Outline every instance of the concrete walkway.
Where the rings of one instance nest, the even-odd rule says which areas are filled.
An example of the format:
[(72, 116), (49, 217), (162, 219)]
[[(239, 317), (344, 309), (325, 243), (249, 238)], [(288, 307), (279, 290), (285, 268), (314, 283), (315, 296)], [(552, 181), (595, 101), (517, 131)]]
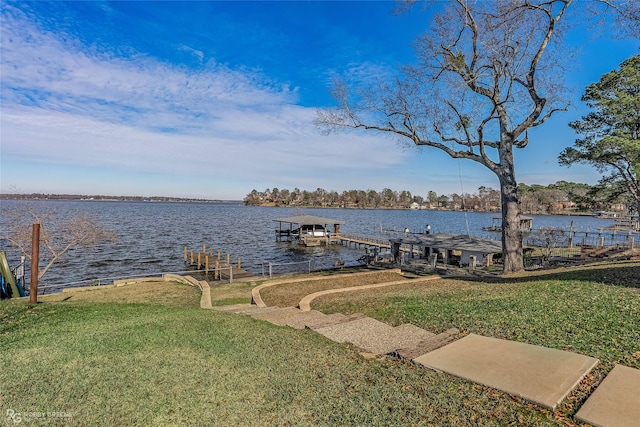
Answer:
[[(307, 311), (311, 309), (310, 305), (313, 300), (318, 297), (329, 294), (359, 291), (396, 285), (403, 285), (409, 283), (405, 280), (398, 281), (375, 284), (333, 289), (316, 292), (306, 296), (300, 301), (299, 308), (304, 311)], [(414, 284), (434, 280), (441, 279), (441, 276), (432, 276), (426, 278), (416, 279), (410, 283)]]
[[(456, 328), (437, 335), (412, 325), (402, 325), (394, 327), (361, 314), (345, 315), (339, 313), (328, 315), (311, 309), (309, 304), (316, 296), (340, 291), (330, 290), (313, 294), (304, 298), (300, 308), (291, 307), (279, 308), (247, 304), (213, 308), (217, 310), (249, 315), (255, 318), (277, 324), (301, 329), (309, 328), (337, 342), (350, 343), (370, 353), (411, 359), (416, 363), (428, 368), (444, 372), (518, 396), (552, 410), (563, 400), (598, 363), (597, 359), (584, 355), (522, 343), (471, 334), (459, 339), (459, 333)], [(608, 427), (640, 426), (640, 370), (617, 365), (576, 414), (576, 418), (595, 426)], [(344, 291), (371, 289), (380, 285), (364, 285)], [(258, 292), (253, 294), (262, 302)]]

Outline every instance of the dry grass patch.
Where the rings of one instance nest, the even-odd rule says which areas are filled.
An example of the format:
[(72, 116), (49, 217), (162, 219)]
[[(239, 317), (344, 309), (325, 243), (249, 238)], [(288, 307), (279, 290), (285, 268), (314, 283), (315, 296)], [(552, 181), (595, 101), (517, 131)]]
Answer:
[(210, 286), (211, 300), (213, 306), (229, 305), (243, 303), (251, 303), (251, 290), (256, 284), (252, 282), (228, 283), (219, 284), (216, 282), (209, 282)]
[(322, 280), (308, 281), (303, 278), (299, 281), (290, 283), (286, 283), (277, 285), (263, 289), (260, 293), (264, 302), (268, 306), (278, 306), (282, 307), (291, 306), (297, 306), (301, 299), (310, 294), (321, 291), (327, 290), (360, 286), (405, 280), (411, 281), (400, 273), (391, 271), (380, 271), (380, 272), (360, 274), (348, 274), (332, 276)]
[(123, 303), (142, 303), (152, 305), (161, 305), (177, 307), (200, 308), (200, 290), (196, 287), (177, 282), (160, 281), (143, 282), (117, 287), (102, 288), (98, 286), (94, 288), (84, 288), (59, 294), (49, 295), (39, 297), (39, 301), (46, 302), (85, 302), (106, 303), (110, 302)]

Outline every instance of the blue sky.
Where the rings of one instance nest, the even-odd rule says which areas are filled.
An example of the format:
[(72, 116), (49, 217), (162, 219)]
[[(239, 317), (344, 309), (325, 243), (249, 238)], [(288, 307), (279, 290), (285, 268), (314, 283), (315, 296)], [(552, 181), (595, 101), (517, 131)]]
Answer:
[[(337, 190), (390, 188), (424, 196), (431, 190), (444, 194), (476, 191), (479, 186), (500, 187), (494, 175), (473, 162), (452, 160), (439, 151), (401, 148), (394, 139), (374, 133), (356, 132), (325, 135), (313, 125), (317, 109), (332, 105), (329, 88), (335, 77), (348, 76), (353, 81), (396, 73), (399, 66), (414, 61), (412, 41), (428, 28), (429, 16), (418, 9), (403, 15), (392, 15), (393, 3), (384, 1), (178, 2), (1, 2), (0, 193), (21, 192), (196, 197), (216, 199), (241, 199), (253, 189), (288, 188)], [(557, 154), (576, 139), (566, 124), (587, 112), (578, 100), (585, 87), (638, 51), (638, 40), (610, 40), (605, 28), (596, 39), (580, 28), (570, 34), (571, 51), (576, 54), (566, 78), (575, 89), (571, 108), (530, 133), (530, 145), (515, 156), (519, 182), (545, 185), (561, 180), (596, 183), (598, 172), (587, 166), (559, 167)]]

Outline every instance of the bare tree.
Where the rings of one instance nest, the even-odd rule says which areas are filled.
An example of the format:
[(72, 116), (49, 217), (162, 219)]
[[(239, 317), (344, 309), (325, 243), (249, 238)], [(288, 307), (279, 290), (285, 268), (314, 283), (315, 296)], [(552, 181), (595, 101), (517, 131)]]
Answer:
[(25, 204), (15, 208), (2, 211), (6, 221), (6, 228), (3, 232), (3, 238), (19, 249), (24, 256), (31, 259), (32, 229), (32, 224), (37, 223), (41, 225), (40, 234), (40, 244), (45, 250), (40, 252), (43, 267), (39, 270), (38, 279), (41, 279), (50, 268), (72, 249), (78, 247), (95, 245), (103, 241), (115, 241), (115, 235), (101, 227), (99, 223), (85, 215), (79, 215), (67, 220), (61, 218), (54, 209), (43, 213), (38, 213)]
[(456, 0), (442, 6), (443, 11), (436, 14), (429, 32), (417, 40), (416, 47), (419, 62), (417, 66), (403, 68), (403, 75), (392, 82), (380, 81), (366, 89), (360, 86), (353, 90), (345, 81), (334, 84), (333, 94), (339, 104), (336, 109), (318, 111), (317, 123), (329, 131), (338, 128), (356, 128), (388, 133), (417, 146), (432, 147), (443, 151), (453, 158), (472, 160), (485, 166), (497, 176), (500, 184), (502, 218), (503, 272), (508, 273), (523, 270), (522, 237), (520, 227), (520, 212), (513, 152), (529, 145), (528, 129), (543, 125), (554, 113), (567, 109), (560, 83), (563, 79), (560, 45), (565, 17), (569, 9), (580, 14), (580, 5), (572, 6), (573, 0), (464, 1)]
[(551, 258), (553, 254), (554, 248), (561, 246), (565, 240), (564, 230), (553, 227), (543, 227), (529, 237), (528, 243), (539, 248), (541, 255), (541, 261), (543, 266), (548, 266)]

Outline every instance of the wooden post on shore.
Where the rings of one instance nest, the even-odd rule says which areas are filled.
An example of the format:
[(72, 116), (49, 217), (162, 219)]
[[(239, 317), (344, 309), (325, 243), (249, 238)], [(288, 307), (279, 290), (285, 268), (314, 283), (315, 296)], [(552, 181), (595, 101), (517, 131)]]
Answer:
[(206, 254), (206, 245), (203, 245), (203, 247), (202, 252)]
[(210, 256), (214, 257), (213, 256), (213, 248), (210, 248)]
[(237, 264), (238, 265), (238, 269), (242, 268), (241, 267), (241, 260), (239, 256)]
[(219, 261), (216, 261), (215, 266), (214, 280), (218, 280), (220, 276), (219, 269)]
[(194, 263), (194, 253), (192, 250), (190, 253), (190, 265), (193, 265)]
[(32, 251), (31, 266), (30, 289), (30, 304), (37, 304), (38, 284), (39, 264), (39, 256), (40, 234), (40, 224), (38, 223), (32, 225)]
[(230, 265), (230, 254), (227, 254), (227, 264)]
[(221, 253), (222, 252), (218, 251), (217, 254), (218, 261), (222, 260), (221, 259)]
[(209, 256), (205, 254), (205, 276), (208, 276), (209, 264)]
[(187, 258), (187, 246), (184, 246), (184, 261), (186, 264)]
[(200, 251), (197, 255), (197, 269), (200, 270), (201, 264), (201, 255)]

